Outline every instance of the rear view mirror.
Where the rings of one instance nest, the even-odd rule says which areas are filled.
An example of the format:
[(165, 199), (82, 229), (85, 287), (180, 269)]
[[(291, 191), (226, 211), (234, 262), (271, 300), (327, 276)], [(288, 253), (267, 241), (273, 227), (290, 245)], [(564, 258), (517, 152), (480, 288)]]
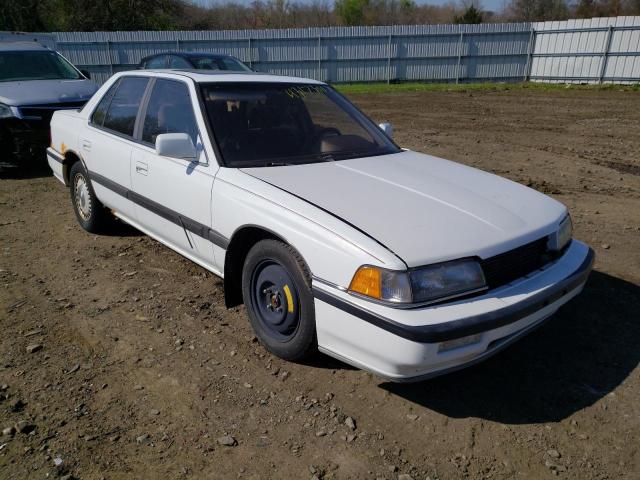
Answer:
[(157, 136), (155, 144), (156, 153), (161, 156), (182, 159), (195, 160), (197, 155), (196, 149), (190, 136), (185, 133), (169, 133), (165, 134), (161, 134)]
[(388, 137), (392, 138), (393, 136), (393, 127), (391, 123), (381, 123), (380, 122), (379, 127)]
[(90, 73), (85, 69), (80, 70), (80, 71), (84, 77), (85, 76), (87, 79), (91, 79), (91, 77)]

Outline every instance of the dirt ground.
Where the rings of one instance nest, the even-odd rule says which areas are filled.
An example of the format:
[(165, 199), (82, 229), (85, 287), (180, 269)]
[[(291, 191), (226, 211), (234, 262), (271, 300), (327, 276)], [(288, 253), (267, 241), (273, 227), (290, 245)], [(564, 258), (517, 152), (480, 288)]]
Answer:
[[(156, 242), (125, 226), (110, 236), (93, 236), (82, 231), (75, 221), (66, 189), (49, 175), (3, 169), (0, 188), (0, 429), (19, 428), (0, 436), (0, 479), (72, 477), (82, 479), (164, 478), (395, 479), (521, 478), (640, 479), (640, 125), (639, 92), (518, 90), (501, 92), (431, 92), (353, 96), (357, 104), (377, 121), (393, 121), (399, 144), (495, 172), (555, 196), (572, 210), (576, 237), (591, 244), (599, 256), (586, 290), (542, 328), (490, 360), (466, 370), (419, 384), (395, 385), (321, 355), (306, 365), (292, 364), (274, 358), (255, 342), (243, 309), (224, 309), (221, 281)], [(42, 346), (29, 354), (28, 346)]]

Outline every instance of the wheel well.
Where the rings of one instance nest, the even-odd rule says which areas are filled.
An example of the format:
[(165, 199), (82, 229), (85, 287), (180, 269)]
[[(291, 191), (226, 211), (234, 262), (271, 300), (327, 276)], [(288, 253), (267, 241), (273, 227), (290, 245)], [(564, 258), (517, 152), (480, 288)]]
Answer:
[(255, 244), (262, 240), (269, 239), (279, 240), (286, 244), (286, 241), (272, 232), (260, 227), (252, 226), (248, 226), (240, 229), (233, 234), (225, 256), (224, 271), (224, 284), (225, 306), (229, 308), (243, 304), (242, 291), (242, 272), (245, 260), (248, 253)]
[(63, 177), (67, 186), (70, 182), (70, 172), (73, 165), (80, 160), (79, 156), (74, 153), (68, 150), (65, 154), (65, 159), (63, 163)]

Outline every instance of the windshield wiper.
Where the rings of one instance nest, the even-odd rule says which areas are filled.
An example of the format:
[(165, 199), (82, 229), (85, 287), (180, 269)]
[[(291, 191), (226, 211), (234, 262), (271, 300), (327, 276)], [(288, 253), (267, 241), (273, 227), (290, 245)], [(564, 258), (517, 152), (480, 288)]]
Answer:
[(273, 162), (268, 162), (263, 165), (265, 167), (288, 166), (294, 165), (294, 164), (286, 162), (272, 161)]
[(334, 162), (335, 160), (333, 154), (328, 154), (324, 153), (326, 154), (320, 154), (318, 157), (319, 161), (324, 162)]
[(328, 153), (314, 154), (292, 157), (290, 161), (285, 161), (277, 159), (253, 166), (256, 167), (266, 167), (289, 166), (302, 165), (312, 163), (332, 162), (336, 161), (335, 155), (342, 155), (338, 152), (336, 153)]

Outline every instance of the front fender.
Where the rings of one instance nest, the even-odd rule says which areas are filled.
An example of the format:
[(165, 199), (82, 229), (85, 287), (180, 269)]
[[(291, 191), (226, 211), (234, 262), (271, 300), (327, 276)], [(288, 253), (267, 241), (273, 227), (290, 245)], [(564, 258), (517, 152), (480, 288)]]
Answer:
[[(356, 270), (365, 263), (396, 270), (406, 269), (406, 265), (398, 257), (364, 233), (304, 200), (248, 175), (237, 169), (221, 168), (216, 178), (213, 191), (213, 225), (224, 236), (231, 238), (236, 231), (246, 225), (259, 227), (281, 238), (301, 253), (314, 277), (327, 281), (342, 287), (348, 286)], [(224, 250), (216, 246), (216, 261), (223, 271)]]

